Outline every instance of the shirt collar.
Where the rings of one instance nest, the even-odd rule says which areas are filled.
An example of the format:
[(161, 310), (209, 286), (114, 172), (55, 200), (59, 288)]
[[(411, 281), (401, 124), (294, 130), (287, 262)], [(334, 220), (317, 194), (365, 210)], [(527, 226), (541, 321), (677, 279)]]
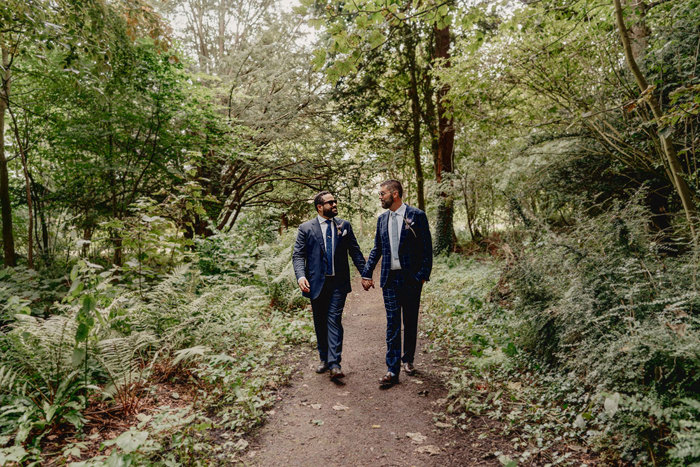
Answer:
[(318, 215), (317, 218), (320, 224), (322, 225), (328, 220), (332, 220), (330, 219), (326, 219), (320, 215)]
[[(405, 214), (407, 206), (405, 203), (402, 203), (401, 205), (395, 212), (402, 217), (405, 217)], [(393, 211), (389, 210), (389, 214), (390, 213)]]

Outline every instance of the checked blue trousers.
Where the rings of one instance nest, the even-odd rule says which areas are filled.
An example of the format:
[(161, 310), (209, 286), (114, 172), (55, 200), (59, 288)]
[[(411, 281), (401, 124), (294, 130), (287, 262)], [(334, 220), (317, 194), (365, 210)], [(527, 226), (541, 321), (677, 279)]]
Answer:
[[(391, 270), (383, 291), (383, 295), (387, 319), (386, 341), (387, 345), (386, 362), (388, 370), (397, 376), (400, 372), (401, 362), (413, 363), (415, 355), (417, 335), (418, 316), (422, 284), (400, 270), (396, 271)], [(403, 318), (404, 336), (403, 356), (401, 356), (401, 322)]]
[(320, 294), (316, 299), (311, 301), (317, 344), (320, 360), (327, 363), (329, 368), (340, 367), (343, 336), (342, 315), (347, 293), (339, 289), (336, 279), (332, 276), (327, 276)]

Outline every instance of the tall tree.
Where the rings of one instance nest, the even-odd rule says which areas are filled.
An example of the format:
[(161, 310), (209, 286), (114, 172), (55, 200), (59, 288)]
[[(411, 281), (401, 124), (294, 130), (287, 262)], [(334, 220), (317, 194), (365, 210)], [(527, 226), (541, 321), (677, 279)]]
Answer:
[[(664, 114), (652, 87), (650, 88), (645, 76), (641, 71), (636, 60), (634, 47), (639, 47), (639, 41), (632, 41), (624, 20), (623, 10), (620, 0), (614, 0), (616, 22), (624, 51), (626, 62), (638, 86), (650, 108), (657, 123), (663, 120)], [(675, 145), (672, 136), (666, 134), (662, 131), (658, 131), (658, 136), (665, 155), (671, 181), (681, 201), (693, 239), (695, 239), (695, 227), (694, 229), (696, 210), (693, 195), (687, 183), (683, 177), (683, 170), (679, 161)]]
[(0, 49), (2, 56), (2, 69), (0, 69), (0, 186), (0, 206), (2, 217), (2, 233), (4, 260), (4, 265), (12, 267), (16, 265), (11, 205), (9, 190), (8, 162), (5, 151), (5, 118), (10, 96), (10, 87), (12, 56), (11, 50), (14, 46), (8, 41), (9, 31), (4, 30), (0, 32)]
[[(449, 91), (448, 83), (442, 83), (437, 93), (438, 137), (438, 148), (436, 172), (436, 180), (440, 186), (439, 193), (434, 249), (436, 253), (444, 251), (450, 252), (453, 248), (455, 235), (453, 225), (454, 206), (451, 186), (452, 182), (451, 175), (453, 171), (454, 144), (455, 134), (454, 123), (448, 105), (445, 100)], [(435, 25), (435, 55), (437, 66), (443, 70), (450, 67), (450, 52), (451, 38), (449, 24), (444, 19)]]

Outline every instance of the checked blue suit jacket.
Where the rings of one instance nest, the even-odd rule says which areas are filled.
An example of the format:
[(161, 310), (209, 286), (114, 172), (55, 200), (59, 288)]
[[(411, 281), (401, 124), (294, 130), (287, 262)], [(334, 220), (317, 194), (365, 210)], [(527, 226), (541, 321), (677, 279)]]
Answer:
[[(419, 282), (423, 280), (428, 281), (432, 268), (432, 240), (427, 218), (425, 212), (412, 206), (407, 205), (400, 237), (399, 252), (399, 257), (402, 270), (409, 274)], [(380, 257), (384, 257), (381, 267), (380, 286), (385, 287), (391, 266), (391, 255), (388, 225), (390, 211), (386, 211), (378, 217), (374, 246), (370, 253), (362, 275), (363, 278), (371, 278)]]
[[(293, 266), (297, 280), (304, 276), (309, 281), (310, 293), (302, 292), (302, 295), (313, 300), (317, 298), (322, 290), (326, 275), (325, 254), (325, 241), (317, 216), (299, 226), (297, 238), (293, 250)], [(342, 219), (334, 218), (336, 236), (334, 240), (334, 263), (336, 280), (343, 292), (347, 293), (351, 292), (348, 253), (359, 272), (365, 267), (365, 260), (351, 226), (349, 222)]]

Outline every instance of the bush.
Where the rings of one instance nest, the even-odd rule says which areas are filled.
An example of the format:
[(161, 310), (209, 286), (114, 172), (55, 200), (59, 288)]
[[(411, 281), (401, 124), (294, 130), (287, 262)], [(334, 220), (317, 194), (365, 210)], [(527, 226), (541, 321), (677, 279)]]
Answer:
[[(437, 263), (437, 291), (426, 294), (431, 315), (429, 332), (445, 345), (476, 357), (460, 365), (465, 370), (452, 382), (453, 409), (494, 413), (493, 401), (487, 405), (474, 388), (485, 381), (505, 385), (514, 379), (536, 379), (543, 388), (528, 396), (523, 389), (514, 396), (535, 406), (542, 405), (568, 423), (549, 429), (551, 436), (581, 436), (603, 447), (609, 455), (631, 463), (671, 463), (683, 466), (699, 460), (697, 395), (700, 391), (700, 298), (696, 281), (698, 266), (698, 253), (684, 244), (673, 248), (650, 232), (648, 225), (649, 214), (642, 205), (645, 193), (637, 193), (627, 204), (618, 203), (590, 217), (580, 212), (573, 227), (565, 231), (550, 230), (545, 223), (539, 224), (518, 245), (512, 245), (517, 261), (508, 265), (498, 287), (510, 289), (489, 295), (502, 300), (502, 304), (485, 302), (487, 280), (477, 278), (486, 274), (494, 284), (489, 268), (479, 263), (448, 265)], [(521, 423), (530, 423), (533, 433), (547, 430), (546, 425), (520, 412)]]

